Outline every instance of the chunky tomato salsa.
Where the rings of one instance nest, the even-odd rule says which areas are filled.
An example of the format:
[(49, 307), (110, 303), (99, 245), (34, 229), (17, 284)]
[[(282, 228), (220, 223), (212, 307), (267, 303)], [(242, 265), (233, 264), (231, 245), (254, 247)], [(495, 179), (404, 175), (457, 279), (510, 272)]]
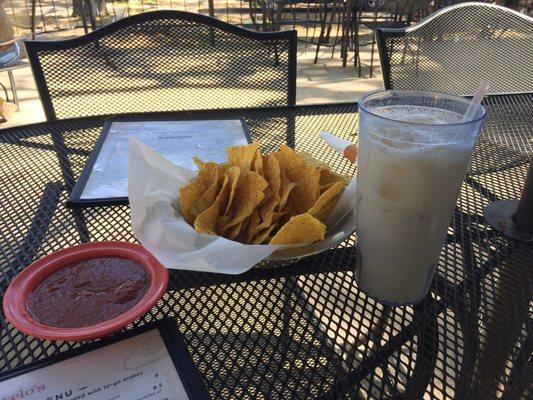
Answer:
[(114, 318), (128, 310), (138, 303), (147, 291), (150, 284), (150, 278), (145, 266), (133, 260), (122, 258), (95, 258), (82, 261), (56, 271), (37, 286), (28, 296), (27, 307), (32, 317), (36, 320), (49, 326), (65, 328), (83, 327), (103, 322)]

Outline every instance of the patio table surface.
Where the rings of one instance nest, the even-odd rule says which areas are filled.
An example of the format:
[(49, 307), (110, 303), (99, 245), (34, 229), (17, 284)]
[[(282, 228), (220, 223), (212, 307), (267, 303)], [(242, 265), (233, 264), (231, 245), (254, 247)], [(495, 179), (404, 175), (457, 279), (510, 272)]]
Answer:
[[(354, 275), (356, 260), (356, 234), (332, 250), (288, 263), (269, 263), (235, 276), (171, 270), (168, 290), (157, 306), (127, 329), (167, 316), (174, 318), (190, 353), (213, 398), (286, 399), (290, 398), (409, 399), (526, 398), (529, 389), (531, 365), (531, 276), (533, 272), (533, 245), (511, 241), (490, 227), (483, 218), (483, 209), (494, 200), (519, 198), (533, 149), (533, 94), (493, 96), (485, 100), (488, 116), (473, 156), (437, 266), (437, 271), (428, 298), (414, 306), (387, 308), (358, 290)], [(43, 123), (0, 131), (0, 294), (2, 298), (11, 280), (31, 262), (57, 250), (83, 242), (113, 240), (136, 242), (130, 226), (128, 205), (72, 210), (64, 205), (96, 141), (105, 120), (105, 116)], [(273, 151), (285, 142), (330, 164), (337, 172), (353, 176), (357, 169), (317, 138), (322, 129), (351, 140), (357, 140), (357, 103), (342, 104), (149, 114), (149, 118), (246, 118), (253, 140), (259, 140), (263, 151)], [(82, 345), (84, 343), (48, 341), (26, 336), (10, 325), (0, 312), (0, 373), (4, 374), (29, 363)]]

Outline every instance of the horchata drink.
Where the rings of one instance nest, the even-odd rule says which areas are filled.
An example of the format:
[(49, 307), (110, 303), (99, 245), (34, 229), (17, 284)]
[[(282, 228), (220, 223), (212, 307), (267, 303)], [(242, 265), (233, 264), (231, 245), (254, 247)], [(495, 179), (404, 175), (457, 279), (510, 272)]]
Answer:
[(407, 91), (382, 91), (365, 96), (360, 102), (360, 113), (357, 170), (357, 207), (356, 212), (359, 259), (357, 266), (358, 286), (369, 295), (389, 304), (412, 304), (424, 298), (428, 292), (436, 265), (474, 145), (481, 128), (485, 114), (483, 107), (479, 108), (470, 122), (461, 122), (470, 101), (455, 96), (438, 93)]

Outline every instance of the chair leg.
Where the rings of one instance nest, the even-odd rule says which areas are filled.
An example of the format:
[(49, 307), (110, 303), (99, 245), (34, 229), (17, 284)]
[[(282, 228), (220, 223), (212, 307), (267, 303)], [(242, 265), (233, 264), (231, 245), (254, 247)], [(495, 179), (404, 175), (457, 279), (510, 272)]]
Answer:
[(267, 31), (268, 10), (264, 3), (262, 3), (262, 28), (263, 32)]
[(358, 67), (358, 77), (361, 77), (362, 69), (361, 71), (360, 53), (359, 42), (359, 38), (360, 20), (361, 14), (360, 10), (359, 10), (356, 15), (354, 22), (355, 27), (354, 44), (354, 67)]
[(341, 35), (341, 39), (339, 39), (339, 32), (340, 28), (343, 24), (344, 14), (344, 6), (343, 4), (342, 11), (343, 12), (339, 12), (337, 18), (337, 25), (336, 36), (332, 46), (331, 58), (334, 58), (334, 54), (336, 46), (340, 43), (342, 42), (342, 33)]
[[(374, 51), (376, 42), (375, 29), (372, 29), (372, 36), (371, 51), (370, 70), (369, 77), (371, 78), (373, 75), (373, 69)], [(374, 13), (374, 15), (373, 22), (375, 27), (377, 23), (378, 11), (377, 6)]]
[(358, 24), (359, 12), (357, 8), (353, 7), (352, 13), (352, 17), (350, 21), (350, 38), (351, 50), (353, 51), (354, 63), (354, 67), (358, 65), (359, 40), (358, 37), (359, 28)]
[(416, 56), (416, 67), (415, 72), (417, 76), (419, 72), (419, 63), (420, 51), (420, 47), (422, 42), (422, 38), (419, 37), (417, 40), (417, 48), (415, 58)]
[[(314, 63), (315, 65), (317, 62), (320, 49), (320, 45), (324, 42), (325, 35), (325, 31), (326, 17), (322, 17), (325, 13), (322, 12), (322, 5), (320, 8), (320, 15), (321, 27), (316, 49)], [(326, 3), (324, 1), (324, 7), (327, 7)]]
[(370, 67), (369, 77), (372, 78), (373, 76), (373, 64), (374, 56), (375, 40), (375, 35), (373, 30), (373, 36), (371, 48), (371, 52)]
[(283, 10), (284, 2), (278, 1), (276, 7), (276, 11), (274, 15), (274, 9), (273, 12), (273, 31), (277, 31), (281, 30), (281, 25), (279, 22), (282, 18), (283, 14)]
[(290, 10), (293, 20), (293, 29), (296, 29), (296, 24), (297, 20), (296, 13), (295, 11), (292, 3), (290, 3), (289, 6)]
[(356, 10), (352, 8), (352, 10), (351, 17), (348, 24), (349, 29), (348, 30), (348, 50), (352, 52), (355, 48), (355, 42), (354, 38), (355, 24), (354, 22), (356, 14)]
[(277, 43), (274, 43), (274, 54), (275, 60), (274, 64), (275, 66), (279, 66), (279, 52)]
[(341, 52), (343, 63), (343, 67), (346, 67), (347, 63), (348, 52), (349, 44), (350, 22), (352, 17), (352, 11), (353, 13), (351, 1), (347, 1), (346, 6), (346, 12), (343, 24), (344, 24), (343, 29), (343, 39), (342, 43)]
[(259, 31), (259, 29), (256, 22), (255, 13), (253, 9), (253, 4), (252, 0), (249, 0), (249, 15), (253, 26), (255, 31)]
[[(324, 8), (322, 22), (323, 27), (324, 25), (324, 30), (326, 30), (327, 21), (328, 13), (328, 8), (327, 1), (324, 1)], [(327, 43), (327, 38), (326, 41)]]
[(17, 108), (17, 111), (20, 111), (19, 104), (19, 100), (18, 98), (16, 86), (12, 70), (8, 70), (9, 79), (10, 83), (11, 90), (13, 95), (13, 100)]
[(410, 45), (409, 40), (406, 36), (404, 39), (403, 37), (403, 50), (402, 54), (401, 63), (404, 64), (405, 62), (406, 56), (408, 51), (410, 53), (411, 61), (412, 61), (413, 56), (413, 52)]
[(330, 38), (331, 31), (333, 27), (334, 20), (336, 15), (338, 6), (337, 4), (337, 0), (334, 0), (333, 5), (332, 3), (332, 8), (330, 16), (330, 20), (327, 29), (325, 42), (329, 42)]

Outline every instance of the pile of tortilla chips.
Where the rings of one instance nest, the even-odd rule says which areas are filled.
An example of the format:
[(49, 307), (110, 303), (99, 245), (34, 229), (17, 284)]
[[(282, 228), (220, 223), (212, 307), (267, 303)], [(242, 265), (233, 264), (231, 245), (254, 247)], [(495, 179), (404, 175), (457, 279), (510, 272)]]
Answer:
[(257, 142), (246, 146), (228, 147), (228, 163), (219, 164), (194, 159), (199, 168), (199, 174), (184, 187), (180, 188), (180, 205), (184, 218), (198, 233), (216, 235), (247, 244), (288, 244), (312, 242), (324, 239), (326, 230), (324, 222), (336, 203), (348, 182), (348, 179), (331, 171), (328, 166), (319, 162), (304, 154), (297, 153), (289, 147), (283, 145), (279, 152), (261, 155)]

